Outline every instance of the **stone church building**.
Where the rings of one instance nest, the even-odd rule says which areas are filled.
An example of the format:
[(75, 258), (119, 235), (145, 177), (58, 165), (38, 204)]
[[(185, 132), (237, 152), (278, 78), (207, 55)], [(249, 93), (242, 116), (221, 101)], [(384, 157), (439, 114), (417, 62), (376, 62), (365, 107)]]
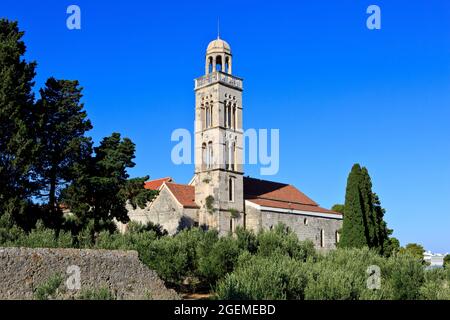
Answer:
[[(334, 248), (339, 239), (338, 231), (342, 225), (342, 214), (323, 208), (292, 185), (270, 181), (244, 177), (243, 158), (243, 104), (242, 100), (243, 82), (241, 78), (232, 75), (232, 54), (229, 44), (219, 37), (208, 44), (205, 62), (205, 74), (195, 80), (195, 169), (194, 176), (189, 184), (177, 184), (169, 177), (146, 182), (145, 188), (159, 191), (159, 195), (143, 209), (138, 208), (134, 210), (129, 206), (129, 219), (144, 223), (149, 222), (158, 223), (171, 234), (189, 226), (199, 226), (216, 229), (221, 234), (226, 234), (239, 226), (255, 231), (271, 228), (279, 223), (283, 223), (296, 233), (300, 240), (311, 239), (317, 248), (329, 249)], [(119, 225), (122, 231), (127, 228), (123, 225)]]

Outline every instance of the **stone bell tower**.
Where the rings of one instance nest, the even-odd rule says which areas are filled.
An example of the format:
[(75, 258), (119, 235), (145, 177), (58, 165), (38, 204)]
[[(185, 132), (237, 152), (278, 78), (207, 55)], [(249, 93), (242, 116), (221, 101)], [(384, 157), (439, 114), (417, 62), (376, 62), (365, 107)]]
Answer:
[(234, 230), (236, 226), (244, 224), (243, 175), (243, 147), (242, 102), (243, 80), (232, 75), (232, 56), (229, 44), (218, 37), (217, 39), (210, 42), (207, 48), (205, 63), (205, 75), (195, 79), (195, 175), (193, 181), (195, 188), (195, 201), (200, 206), (199, 215), (199, 224), (218, 230), (221, 235)]

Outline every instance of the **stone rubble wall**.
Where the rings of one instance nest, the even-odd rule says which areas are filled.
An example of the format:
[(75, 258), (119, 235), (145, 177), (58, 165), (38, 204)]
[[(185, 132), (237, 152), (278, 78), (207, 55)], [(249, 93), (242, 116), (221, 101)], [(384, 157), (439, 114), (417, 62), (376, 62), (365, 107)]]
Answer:
[[(77, 249), (13, 248), (0, 248), (0, 299), (33, 299), (36, 288), (44, 283), (57, 274), (61, 275), (63, 280), (58, 292), (58, 298), (65, 299), (74, 299), (83, 289), (92, 290), (107, 288), (118, 299), (152, 299), (163, 300), (180, 299), (175, 291), (166, 288), (163, 281), (159, 278), (155, 271), (151, 270), (140, 261), (136, 251)], [(72, 266), (78, 266), (81, 286), (80, 290), (73, 289), (69, 282), (75, 274)]]

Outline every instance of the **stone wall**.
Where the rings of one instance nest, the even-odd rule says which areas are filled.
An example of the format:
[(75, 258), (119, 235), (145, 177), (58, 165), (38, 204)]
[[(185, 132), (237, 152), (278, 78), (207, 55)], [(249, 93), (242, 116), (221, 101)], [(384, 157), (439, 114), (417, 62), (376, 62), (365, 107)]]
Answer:
[[(183, 229), (194, 225), (195, 221), (198, 221), (196, 209), (186, 209), (181, 206), (167, 188), (162, 188), (158, 196), (150, 203), (146, 207), (142, 209), (138, 207), (134, 210), (130, 204), (127, 205), (128, 214), (131, 221), (136, 221), (144, 224), (151, 222), (155, 224), (159, 224), (172, 235)], [(127, 229), (119, 224), (119, 228), (121, 232), (125, 231)]]
[[(165, 287), (164, 283), (153, 270), (148, 269), (139, 259), (136, 251), (73, 249), (44, 249), (22, 248), (0, 248), (0, 299), (33, 299), (35, 289), (57, 274), (62, 276), (63, 280), (58, 290), (58, 298), (65, 299), (74, 299), (82, 291), (86, 289), (94, 290), (95, 289), (106, 288), (118, 299), (179, 299), (176, 292)], [(80, 290), (75, 290), (72, 281), (77, 275), (76, 268), (79, 268)]]
[[(285, 225), (297, 235), (300, 240), (311, 240), (318, 250), (328, 250), (336, 248), (337, 236), (337, 232), (342, 226), (342, 220), (340, 219), (317, 217), (317, 216), (297, 214), (283, 213), (271, 211), (261, 211), (248, 205), (246, 208), (246, 228), (256, 232), (263, 229), (267, 230), (279, 223), (283, 223)], [(324, 237), (323, 245), (321, 245), (321, 235), (322, 229)]]

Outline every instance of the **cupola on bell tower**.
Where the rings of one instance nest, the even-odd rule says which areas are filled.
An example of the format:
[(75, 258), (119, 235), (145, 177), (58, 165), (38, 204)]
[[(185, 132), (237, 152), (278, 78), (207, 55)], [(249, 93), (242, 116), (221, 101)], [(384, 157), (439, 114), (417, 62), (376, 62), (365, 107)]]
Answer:
[(216, 228), (222, 234), (235, 230), (235, 226), (244, 224), (243, 175), (243, 147), (242, 102), (243, 80), (232, 75), (232, 55), (229, 43), (219, 38), (210, 42), (206, 50), (205, 65), (205, 75), (195, 79), (195, 176), (193, 182), (195, 186), (195, 202), (200, 205), (199, 218), (199, 224)]

